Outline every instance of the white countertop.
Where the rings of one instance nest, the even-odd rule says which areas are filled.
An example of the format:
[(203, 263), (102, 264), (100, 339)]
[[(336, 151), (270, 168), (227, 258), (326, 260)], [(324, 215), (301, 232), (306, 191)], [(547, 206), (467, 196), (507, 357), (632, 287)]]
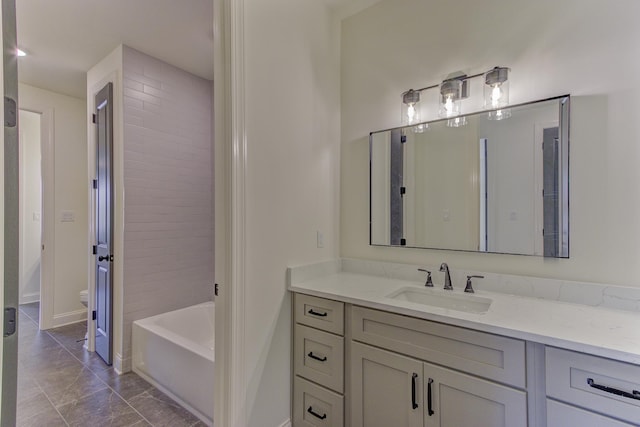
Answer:
[[(295, 282), (289, 285), (289, 291), (331, 299), (362, 306), (521, 339), (628, 362), (640, 365), (640, 312), (618, 310), (484, 291), (476, 288), (475, 295), (492, 299), (492, 303), (488, 311), (482, 314), (469, 313), (392, 299), (387, 296), (407, 286), (423, 289), (423, 283), (385, 277), (345, 272), (329, 272), (328, 274)], [(460, 286), (452, 291), (443, 291), (441, 285), (436, 284), (433, 290), (448, 294), (465, 295)]]

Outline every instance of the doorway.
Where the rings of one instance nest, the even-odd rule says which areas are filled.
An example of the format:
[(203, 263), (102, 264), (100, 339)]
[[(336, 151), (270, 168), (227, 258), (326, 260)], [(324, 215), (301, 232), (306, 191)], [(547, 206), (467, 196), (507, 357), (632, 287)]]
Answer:
[(20, 252), (19, 265), (19, 303), (25, 312), (29, 312), (29, 317), (37, 321), (39, 317), (42, 238), (42, 228), (41, 224), (42, 210), (42, 192), (41, 115), (37, 113), (24, 110), (19, 110), (19, 212), (20, 218), (19, 241)]

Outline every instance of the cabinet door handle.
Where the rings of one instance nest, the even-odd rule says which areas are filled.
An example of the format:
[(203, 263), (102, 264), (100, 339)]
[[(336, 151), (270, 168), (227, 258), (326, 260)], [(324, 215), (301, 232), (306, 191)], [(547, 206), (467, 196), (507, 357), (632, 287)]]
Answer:
[(314, 316), (322, 317), (326, 317), (328, 314), (327, 312), (322, 313), (314, 311), (313, 309), (309, 309), (308, 314), (310, 314)]
[(307, 410), (307, 412), (316, 417), (322, 420), (326, 419), (327, 417), (326, 413), (322, 415), (316, 413), (313, 409), (311, 405)]
[(611, 387), (598, 384), (596, 384), (592, 378), (587, 378), (587, 383), (590, 387), (620, 396), (637, 400), (640, 400), (640, 391), (633, 389), (631, 393)]
[(314, 352), (309, 352), (307, 356), (318, 361), (323, 362), (327, 361), (327, 357), (326, 356), (322, 357), (323, 358), (317, 356), (312, 353)]
[(417, 381), (418, 375), (415, 373), (413, 373), (412, 378), (412, 407), (414, 410), (418, 408), (418, 404), (416, 399), (417, 389)]
[(431, 416), (435, 413), (434, 412), (432, 408), (432, 387), (433, 379), (429, 378), (428, 381), (428, 387), (427, 391), (428, 391), (427, 395), (428, 409), (428, 415)]

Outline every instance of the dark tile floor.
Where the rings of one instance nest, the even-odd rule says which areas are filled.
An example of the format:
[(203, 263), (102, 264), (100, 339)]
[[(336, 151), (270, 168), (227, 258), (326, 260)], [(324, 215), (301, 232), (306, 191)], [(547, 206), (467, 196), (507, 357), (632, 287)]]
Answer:
[(17, 426), (45, 426), (49, 427), (64, 426), (198, 426), (206, 426), (189, 412), (133, 372), (119, 376), (96, 355), (83, 349), (86, 324), (78, 323), (46, 331), (38, 331), (38, 303), (20, 305), (19, 329)]

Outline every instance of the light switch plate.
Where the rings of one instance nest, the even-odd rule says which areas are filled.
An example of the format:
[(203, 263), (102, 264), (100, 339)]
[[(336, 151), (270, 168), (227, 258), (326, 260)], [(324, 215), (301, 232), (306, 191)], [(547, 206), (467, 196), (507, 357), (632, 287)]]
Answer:
[(75, 222), (75, 212), (73, 211), (61, 211), (60, 220), (62, 222)]

